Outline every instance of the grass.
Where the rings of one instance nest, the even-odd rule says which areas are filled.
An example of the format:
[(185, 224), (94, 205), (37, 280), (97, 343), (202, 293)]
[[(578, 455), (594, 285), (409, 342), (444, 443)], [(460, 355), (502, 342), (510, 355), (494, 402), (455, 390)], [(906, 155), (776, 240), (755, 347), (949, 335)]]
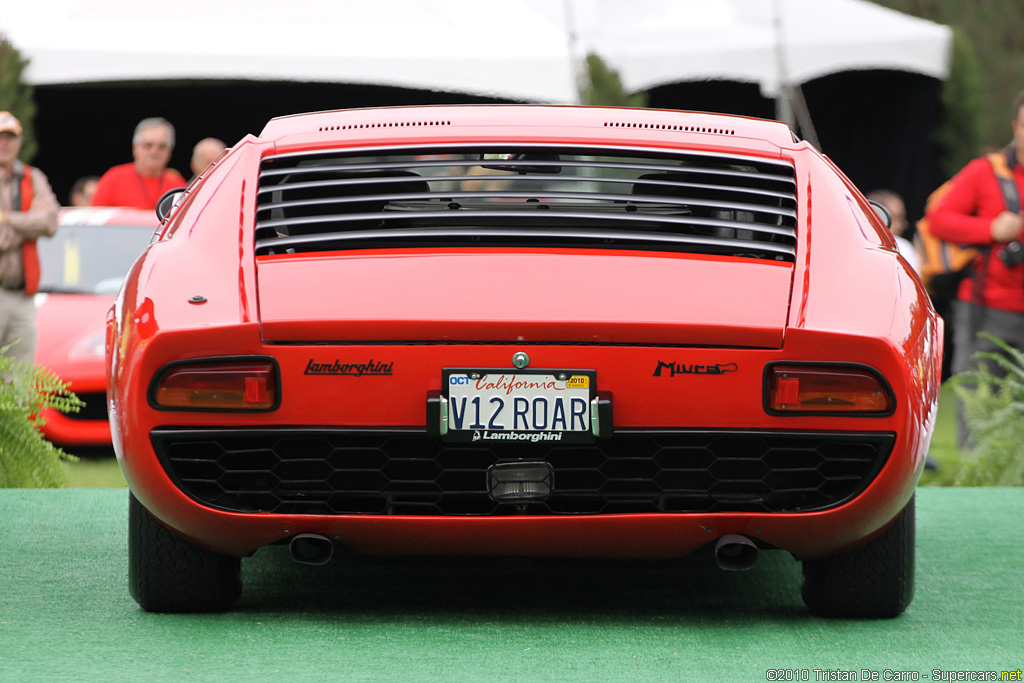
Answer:
[(126, 483), (115, 458), (111, 452), (100, 455), (80, 455), (77, 462), (64, 462), (68, 475), (67, 488), (126, 488)]
[(812, 670), (871, 672), (882, 681), (899, 677), (929, 681), (934, 671), (1004, 671), (1021, 667), (1024, 591), (1019, 590), (1024, 558), (1019, 522), (1024, 516), (1024, 489), (923, 488), (918, 493), (916, 596), (903, 618), (872, 620), (819, 619), (810, 615), (800, 602), (800, 564), (785, 551), (763, 551), (750, 572), (719, 571), (709, 550), (678, 561), (635, 561), (504, 558), (363, 558), (341, 555), (323, 567), (292, 563), (286, 546), (269, 546), (242, 561), (245, 588), (236, 610), (223, 614), (149, 614), (138, 609), (127, 592), (127, 494), (115, 489), (0, 491), (0, 577), (0, 680), (14, 683), (159, 681), (334, 681), (488, 683), (521, 679), (537, 683), (765, 682), (767, 668), (809, 673), (809, 681), (830, 679)]
[(936, 426), (932, 437), (929, 456), (938, 466), (938, 470), (925, 470), (920, 481), (921, 486), (949, 486), (953, 484), (961, 465), (961, 453), (957, 439), (955, 398), (952, 386), (947, 382), (941, 388)]

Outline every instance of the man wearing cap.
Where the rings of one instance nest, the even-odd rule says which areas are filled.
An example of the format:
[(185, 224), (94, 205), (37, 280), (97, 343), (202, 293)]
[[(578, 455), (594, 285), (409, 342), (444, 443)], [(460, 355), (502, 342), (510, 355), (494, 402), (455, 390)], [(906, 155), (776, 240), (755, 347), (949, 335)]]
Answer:
[(7, 111), (0, 111), (0, 347), (19, 341), (5, 352), (16, 361), (34, 362), (36, 343), (35, 307), (33, 299), (39, 285), (40, 267), (36, 244), (37, 238), (56, 234), (59, 204), (45, 175), (38, 169), (30, 167), (18, 160), (22, 139), (22, 126), (16, 117)]
[(179, 171), (167, 168), (175, 142), (175, 134), (173, 126), (166, 119), (155, 117), (142, 120), (136, 127), (132, 141), (133, 162), (112, 167), (100, 178), (92, 199), (92, 206), (115, 206), (154, 209), (162, 195), (169, 190), (187, 185)]

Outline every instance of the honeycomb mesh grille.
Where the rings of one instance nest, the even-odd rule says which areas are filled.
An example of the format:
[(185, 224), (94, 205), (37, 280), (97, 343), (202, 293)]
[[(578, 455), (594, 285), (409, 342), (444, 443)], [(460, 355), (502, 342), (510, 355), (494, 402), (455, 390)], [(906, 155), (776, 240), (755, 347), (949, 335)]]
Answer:
[[(292, 514), (467, 515), (539, 514), (544, 515), (699, 512), (796, 512), (827, 508), (852, 498), (870, 482), (886, 461), (893, 444), (893, 435), (853, 433), (625, 432), (590, 446), (448, 444), (419, 432), (379, 432), (284, 430), (246, 431), (157, 429), (151, 434), (155, 448), (170, 476), (185, 493), (203, 504), (232, 511)], [(554, 490), (548, 501), (520, 508), (492, 501), (486, 489), (486, 471), (493, 463), (546, 460), (554, 470)]]

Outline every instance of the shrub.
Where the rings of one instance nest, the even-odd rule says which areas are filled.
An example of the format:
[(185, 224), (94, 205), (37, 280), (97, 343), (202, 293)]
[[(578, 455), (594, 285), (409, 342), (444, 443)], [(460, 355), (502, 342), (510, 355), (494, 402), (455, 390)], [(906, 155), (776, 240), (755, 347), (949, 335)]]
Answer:
[[(978, 363), (976, 368), (963, 372), (951, 379), (955, 393), (963, 403), (965, 420), (970, 433), (970, 443), (963, 453), (961, 469), (956, 478), (956, 485), (975, 486), (1024, 486), (1024, 352), (1013, 348), (1001, 340), (986, 333), (980, 334), (1000, 347), (1001, 352), (980, 352), (974, 355)], [(994, 372), (991, 366), (997, 367), (1000, 372)]]
[(0, 349), (0, 488), (27, 487), (50, 488), (63, 486), (66, 479), (65, 469), (61, 461), (75, 459), (44, 439), (38, 428), (43, 423), (42, 410), (54, 408), (63, 412), (77, 412), (83, 404), (51, 370), (25, 362), (16, 362), (5, 354), (9, 345)]
[(583, 86), (581, 97), (582, 102), (589, 105), (616, 106), (625, 107), (645, 107), (648, 99), (645, 93), (630, 94), (625, 91), (618, 71), (610, 67), (596, 54), (591, 53), (586, 56), (586, 81)]

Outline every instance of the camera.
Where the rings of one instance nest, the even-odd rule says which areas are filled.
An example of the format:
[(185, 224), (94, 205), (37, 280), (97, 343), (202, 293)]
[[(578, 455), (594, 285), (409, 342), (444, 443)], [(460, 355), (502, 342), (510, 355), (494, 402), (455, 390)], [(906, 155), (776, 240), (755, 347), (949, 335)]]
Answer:
[(1024, 262), (1024, 243), (1018, 241), (1014, 241), (1006, 244), (999, 252), (999, 256), (1004, 265), (1008, 267), (1013, 267)]

